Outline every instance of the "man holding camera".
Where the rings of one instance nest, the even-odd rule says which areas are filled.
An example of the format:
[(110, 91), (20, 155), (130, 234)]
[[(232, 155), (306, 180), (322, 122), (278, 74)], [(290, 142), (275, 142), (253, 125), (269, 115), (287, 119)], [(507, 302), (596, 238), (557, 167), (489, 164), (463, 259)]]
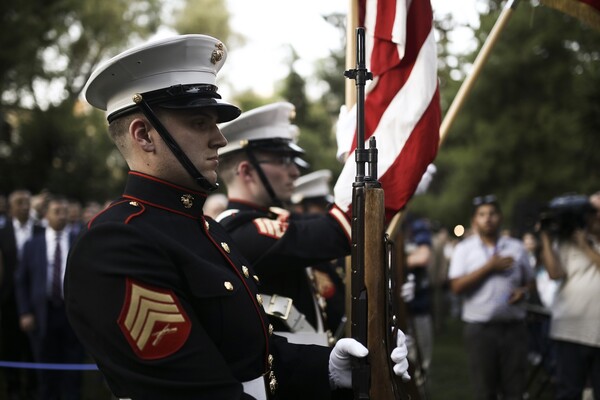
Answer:
[(583, 390), (589, 380), (592, 386), (595, 399), (600, 399), (600, 309), (598, 305), (598, 295), (600, 291), (600, 191), (589, 198), (589, 212), (585, 212), (585, 226), (574, 230), (569, 236), (560, 235), (556, 236), (546, 229), (541, 229), (542, 260), (551, 279), (563, 279), (552, 308), (552, 321), (550, 331), (551, 338), (555, 340), (557, 371), (556, 400), (581, 399)]

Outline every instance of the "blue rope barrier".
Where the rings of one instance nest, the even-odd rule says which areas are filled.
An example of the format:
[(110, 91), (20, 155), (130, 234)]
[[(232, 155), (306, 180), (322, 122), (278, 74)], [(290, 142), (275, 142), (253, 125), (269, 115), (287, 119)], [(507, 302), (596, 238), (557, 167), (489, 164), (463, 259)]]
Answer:
[(17, 362), (7, 361), (0, 361), (0, 368), (10, 368), (33, 369), (58, 370), (74, 370), (89, 371), (98, 370), (97, 364), (66, 364), (44, 363)]

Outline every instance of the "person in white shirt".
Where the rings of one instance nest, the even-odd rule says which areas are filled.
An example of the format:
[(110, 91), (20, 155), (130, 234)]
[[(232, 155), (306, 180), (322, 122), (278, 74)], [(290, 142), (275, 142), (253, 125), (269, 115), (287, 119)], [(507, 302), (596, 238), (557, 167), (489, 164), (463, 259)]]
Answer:
[[(600, 399), (600, 309), (598, 302), (600, 291), (600, 192), (596, 192), (584, 205), (590, 211), (585, 212), (585, 227), (575, 229), (568, 235), (553, 236), (546, 230), (541, 230), (542, 250), (542, 259), (551, 279), (563, 280), (553, 302), (550, 336), (554, 341), (556, 360), (556, 400), (580, 399), (589, 379), (596, 399)], [(574, 201), (582, 197), (570, 198)]]
[(452, 291), (461, 295), (463, 300), (462, 319), (465, 323), (464, 332), (465, 344), (468, 354), (471, 377), (474, 386), (476, 399), (496, 399), (499, 395), (504, 399), (522, 399), (526, 384), (527, 353), (528, 347), (525, 319), (526, 311), (521, 305), (527, 296), (533, 280), (533, 271), (529, 263), (527, 253), (521, 241), (500, 234), (502, 216), (499, 204), (494, 195), (476, 197), (473, 201), (472, 227), (475, 233), (456, 245), (449, 268), (449, 278)]

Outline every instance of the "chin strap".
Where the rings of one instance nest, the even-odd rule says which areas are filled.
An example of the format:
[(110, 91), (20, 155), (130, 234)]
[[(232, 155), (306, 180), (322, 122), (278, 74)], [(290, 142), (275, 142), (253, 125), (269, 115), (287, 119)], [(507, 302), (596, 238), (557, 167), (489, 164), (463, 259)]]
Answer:
[(132, 97), (134, 102), (139, 107), (145, 116), (156, 130), (180, 163), (192, 177), (200, 187), (208, 191), (213, 191), (218, 188), (218, 184), (212, 184), (202, 175), (183, 151), (154, 113), (148, 104), (144, 99), (141, 94), (137, 94)]
[(266, 176), (254, 154), (252, 150), (246, 147), (246, 152), (248, 156), (250, 162), (256, 170), (262, 183), (270, 197), (272, 201), (272, 206), (283, 207), (283, 203), (276, 195)]

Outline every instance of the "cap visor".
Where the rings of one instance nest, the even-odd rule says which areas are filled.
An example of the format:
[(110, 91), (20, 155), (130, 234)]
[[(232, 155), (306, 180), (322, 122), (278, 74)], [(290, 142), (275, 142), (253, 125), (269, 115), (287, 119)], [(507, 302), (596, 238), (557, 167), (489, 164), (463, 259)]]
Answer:
[(176, 100), (168, 102), (163, 102), (159, 104), (159, 107), (169, 109), (198, 109), (207, 108), (214, 109), (217, 114), (218, 119), (217, 123), (227, 122), (235, 119), (240, 116), (241, 110), (236, 106), (215, 98), (197, 98), (189, 98)]

